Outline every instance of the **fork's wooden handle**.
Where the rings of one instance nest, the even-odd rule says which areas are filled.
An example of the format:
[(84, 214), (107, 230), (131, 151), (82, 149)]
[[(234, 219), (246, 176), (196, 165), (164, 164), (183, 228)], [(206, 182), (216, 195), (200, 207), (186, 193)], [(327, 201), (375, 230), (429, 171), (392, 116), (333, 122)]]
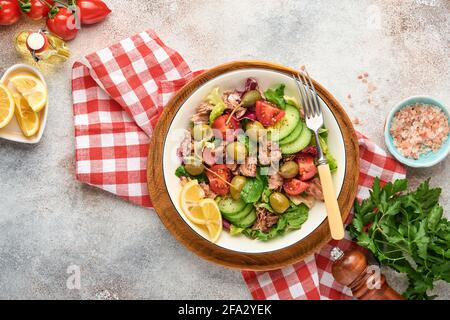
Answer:
[(339, 207), (332, 180), (330, 169), (328, 164), (323, 164), (318, 166), (318, 170), (322, 187), (324, 198), (329, 224), (331, 235), (334, 240), (339, 240), (344, 238), (344, 229)]

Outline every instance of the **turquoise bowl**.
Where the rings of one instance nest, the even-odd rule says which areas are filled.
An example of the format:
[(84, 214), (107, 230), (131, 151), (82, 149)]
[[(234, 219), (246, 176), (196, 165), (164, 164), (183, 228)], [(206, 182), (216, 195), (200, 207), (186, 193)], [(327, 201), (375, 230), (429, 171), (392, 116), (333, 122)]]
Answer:
[(408, 106), (418, 103), (423, 104), (427, 104), (439, 107), (446, 115), (450, 125), (450, 115), (446, 106), (438, 100), (428, 96), (413, 96), (404, 100), (398, 104), (392, 109), (387, 118), (384, 131), (385, 143), (390, 153), (400, 162), (410, 167), (419, 168), (426, 167), (430, 167), (440, 162), (450, 153), (450, 136), (437, 151), (421, 155), (418, 159), (407, 158), (400, 153), (395, 146), (390, 131), (391, 126), (394, 115), (401, 109)]

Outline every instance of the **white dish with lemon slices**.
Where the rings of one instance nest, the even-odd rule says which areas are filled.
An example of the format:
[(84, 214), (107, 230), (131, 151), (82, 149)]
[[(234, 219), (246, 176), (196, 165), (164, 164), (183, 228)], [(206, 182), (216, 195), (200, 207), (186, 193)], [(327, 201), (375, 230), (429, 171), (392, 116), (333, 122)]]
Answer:
[(16, 64), (9, 68), (4, 74), (0, 80), (0, 138), (18, 142), (31, 144), (38, 143), (41, 139), (46, 125), (48, 104), (47, 85), (43, 76), (39, 70), (27, 64)]

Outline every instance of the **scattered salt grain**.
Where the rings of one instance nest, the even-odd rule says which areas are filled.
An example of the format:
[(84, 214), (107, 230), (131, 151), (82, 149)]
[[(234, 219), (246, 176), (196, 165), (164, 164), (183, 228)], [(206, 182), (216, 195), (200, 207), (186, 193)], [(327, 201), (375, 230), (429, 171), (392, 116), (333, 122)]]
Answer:
[(392, 136), (396, 147), (405, 157), (417, 159), (424, 154), (437, 151), (448, 138), (449, 132), (449, 119), (441, 109), (433, 105), (421, 104), (415, 104), (402, 109), (395, 114), (391, 126), (390, 133)]
[(362, 120), (358, 117), (354, 117), (352, 120), (352, 123), (356, 125), (358, 125), (362, 124)]
[(370, 93), (374, 92), (377, 88), (373, 83), (368, 83), (367, 92)]

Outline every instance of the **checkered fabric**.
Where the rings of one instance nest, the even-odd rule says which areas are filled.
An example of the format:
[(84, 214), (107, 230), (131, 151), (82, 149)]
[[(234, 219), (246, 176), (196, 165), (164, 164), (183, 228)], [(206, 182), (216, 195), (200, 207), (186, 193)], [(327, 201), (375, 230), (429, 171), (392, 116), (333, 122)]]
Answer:
[(200, 72), (192, 72), (186, 63), (177, 52), (164, 45), (154, 32), (149, 30), (138, 34), (97, 52), (87, 55), (83, 61), (74, 62), (72, 73), (73, 106), (75, 131), (76, 165), (76, 176), (78, 180), (101, 188), (142, 206), (151, 207), (146, 180), (146, 166), (149, 140), (163, 107), (174, 93)]
[[(147, 190), (146, 167), (149, 140), (163, 107), (177, 90), (202, 71), (192, 72), (178, 53), (165, 45), (153, 31), (149, 30), (133, 36), (109, 47), (88, 55), (81, 61), (74, 62), (72, 80), (76, 159), (76, 176), (79, 181), (101, 188), (139, 205), (148, 207), (152, 206)], [(243, 271), (243, 276), (254, 299), (347, 299), (351, 297), (349, 290), (337, 284), (330, 273), (331, 263), (329, 256), (330, 249), (335, 246), (345, 249), (351, 245), (351, 241), (344, 240), (337, 242), (332, 241), (317, 253), (298, 263), (282, 269), (268, 272), (257, 272)], [(358, 135), (360, 147), (361, 165), (358, 198), (366, 197), (374, 177), (379, 176), (383, 182), (404, 177), (405, 169), (385, 152), (362, 135)]]

